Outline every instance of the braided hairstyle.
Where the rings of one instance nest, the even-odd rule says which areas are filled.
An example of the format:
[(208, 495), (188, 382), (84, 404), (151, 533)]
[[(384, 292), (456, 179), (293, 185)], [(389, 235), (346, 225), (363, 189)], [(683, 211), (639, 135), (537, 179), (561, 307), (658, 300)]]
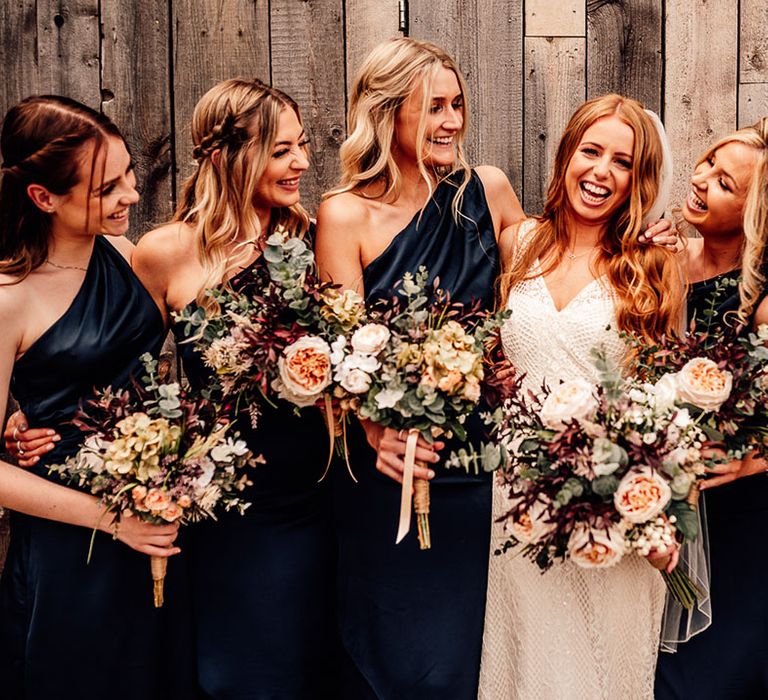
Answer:
[[(39, 184), (56, 195), (64, 195), (78, 183), (82, 175), (82, 152), (90, 143), (94, 144), (91, 167), (91, 186), (97, 156), (109, 137), (123, 138), (116, 126), (106, 116), (70, 98), (52, 95), (28, 97), (10, 109), (3, 120), (0, 144), (3, 159), (0, 192), (0, 272), (14, 276), (18, 283), (47, 260), (49, 238), (52, 227), (52, 217), (36, 206), (27, 193), (28, 185)], [(87, 231), (89, 211), (87, 211), (83, 229)]]
[[(197, 294), (197, 303), (208, 310), (215, 310), (217, 302), (205, 293), (207, 289), (221, 285), (231, 271), (244, 263), (253, 251), (248, 244), (255, 244), (271, 231), (262, 231), (254, 201), (259, 181), (267, 166), (276, 137), (281, 111), (292, 108), (301, 124), (299, 108), (295, 101), (286, 94), (255, 79), (236, 78), (223, 81), (211, 88), (197, 103), (192, 119), (193, 156), (197, 163), (196, 169), (184, 184), (174, 219), (190, 225), (194, 231), (198, 255), (205, 272), (204, 280)], [(276, 208), (271, 211), (270, 230), (280, 225), (296, 236), (303, 236), (309, 228), (309, 216), (298, 203), (288, 208)], [(233, 254), (231, 245), (236, 242), (242, 243)]]

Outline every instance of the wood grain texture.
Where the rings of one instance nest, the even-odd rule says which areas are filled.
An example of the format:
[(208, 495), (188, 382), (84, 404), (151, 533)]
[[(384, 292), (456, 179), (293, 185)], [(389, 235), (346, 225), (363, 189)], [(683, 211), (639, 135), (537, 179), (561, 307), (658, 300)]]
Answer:
[(739, 79), (741, 83), (755, 83), (768, 82), (768, 2), (764, 0), (740, 0), (740, 72)]
[(0, 63), (3, 67), (3, 79), (0, 83), (0, 110), (3, 116), (10, 107), (25, 97), (39, 92), (39, 79), (37, 45), (36, 39), (37, 29), (36, 0), (8, 0), (0, 4)]
[(345, 137), (345, 81), (343, 7), (343, 0), (308, 0), (304, 2), (293, 0), (271, 0), (271, 32), (273, 84), (291, 95), (300, 105), (306, 128), (311, 140), (312, 167), (302, 178), (302, 204), (311, 211), (315, 211), (322, 193), (337, 183), (339, 171), (338, 149)]
[(531, 37), (554, 36), (567, 36), (576, 37), (585, 35), (585, 0), (525, 0), (525, 35)]
[(346, 80), (347, 92), (351, 87), (355, 75), (367, 54), (379, 43), (393, 37), (401, 36), (399, 29), (399, 9), (397, 0), (346, 0), (345, 7), (346, 52)]
[(571, 115), (584, 100), (586, 90), (585, 39), (561, 37), (555, 38), (525, 37), (525, 142), (524, 158), (525, 183), (523, 197), (524, 209), (531, 216), (541, 212), (556, 150), (563, 131)]
[(672, 202), (681, 202), (687, 191), (690, 169), (702, 151), (715, 140), (735, 128), (737, 100), (736, 91), (738, 31), (737, 13), (738, 5), (737, 0), (720, 0), (716, 3), (705, 0), (667, 0), (666, 40), (665, 124), (675, 158)]
[(195, 104), (204, 93), (219, 81), (234, 77), (256, 77), (266, 82), (270, 80), (269, 0), (172, 0), (172, 33), (173, 55), (172, 89), (174, 96), (174, 137), (173, 142), (177, 189), (194, 168), (191, 152), (190, 122)]
[(739, 85), (738, 127), (741, 128), (754, 124), (757, 120), (763, 117), (768, 117), (768, 82), (766, 83), (750, 83)]
[(100, 107), (100, 49), (99, 0), (36, 0), (39, 91), (64, 95), (81, 101), (96, 109)]
[(132, 212), (132, 225), (129, 235), (135, 240), (148, 229), (170, 218), (173, 208), (172, 185), (171, 122), (168, 30), (169, 22), (167, 0), (148, 0), (127, 6), (120, 0), (102, 0), (102, 110), (120, 127), (128, 142), (136, 165), (137, 186), (142, 198)]
[(662, 94), (663, 48), (662, 44), (663, 12), (662, 0), (587, 0), (587, 34), (588, 50), (587, 73), (587, 98), (613, 92), (635, 98), (648, 108), (661, 114)]

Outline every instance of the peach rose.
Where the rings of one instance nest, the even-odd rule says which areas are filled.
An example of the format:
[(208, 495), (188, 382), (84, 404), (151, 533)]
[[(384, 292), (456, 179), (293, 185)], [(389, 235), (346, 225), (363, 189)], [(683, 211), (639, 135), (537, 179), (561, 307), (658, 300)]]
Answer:
[(732, 374), (728, 371), (719, 369), (714, 361), (704, 358), (693, 358), (677, 374), (677, 385), (678, 397), (682, 400), (707, 411), (718, 411), (722, 404), (729, 398), (732, 387)]
[(549, 509), (551, 503), (542, 497), (523, 512), (518, 514), (516, 518), (507, 521), (506, 528), (517, 540), (524, 544), (535, 544), (547, 537), (555, 528), (555, 524), (548, 521), (550, 516)]
[(304, 336), (286, 348), (278, 361), (278, 377), (273, 384), (280, 397), (299, 406), (309, 406), (315, 404), (331, 381), (331, 377), (330, 346), (321, 338), (314, 336)]
[(574, 528), (569, 539), (568, 552), (570, 559), (577, 565), (584, 568), (605, 568), (617, 564), (622, 558), (626, 550), (626, 542), (623, 528), (617, 525), (611, 525), (607, 528), (594, 528), (584, 523), (581, 523)]
[(166, 492), (157, 488), (151, 488), (145, 496), (144, 502), (147, 508), (154, 513), (159, 513), (167, 508), (171, 502), (171, 496)]
[(671, 498), (671, 489), (666, 480), (657, 472), (648, 467), (639, 467), (629, 471), (620, 482), (614, 494), (614, 503), (617, 510), (625, 519), (632, 523), (643, 523), (654, 518), (661, 513)]

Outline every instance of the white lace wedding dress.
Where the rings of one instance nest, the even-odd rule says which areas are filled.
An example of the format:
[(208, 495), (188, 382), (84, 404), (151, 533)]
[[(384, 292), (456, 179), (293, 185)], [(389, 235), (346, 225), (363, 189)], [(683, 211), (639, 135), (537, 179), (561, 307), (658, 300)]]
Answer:
[[(652, 700), (654, 675), (666, 589), (659, 573), (640, 557), (628, 556), (613, 568), (592, 570), (559, 562), (543, 575), (535, 564), (512, 550), (498, 557), (492, 553), (506, 539), (502, 525), (494, 521), (507, 510), (505, 491), (494, 484), (493, 525), (479, 695), (480, 700)], [(590, 283), (559, 313), (541, 276), (517, 284), (511, 291), (507, 307), (513, 311), (501, 331), (505, 355), (520, 373), (526, 373), (525, 386), (536, 391), (545, 379), (549, 384), (573, 377), (596, 378), (589, 352), (594, 347), (601, 344), (610, 356), (620, 360), (624, 348), (615, 328), (612, 293), (601, 278)], [(523, 244), (532, 227), (532, 220), (521, 227), (520, 238)]]

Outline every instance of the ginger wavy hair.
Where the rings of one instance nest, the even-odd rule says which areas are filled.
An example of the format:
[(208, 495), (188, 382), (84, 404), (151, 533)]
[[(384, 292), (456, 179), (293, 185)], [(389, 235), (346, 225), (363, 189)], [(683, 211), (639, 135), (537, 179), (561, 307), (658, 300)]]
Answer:
[(637, 101), (614, 93), (586, 101), (572, 116), (559, 143), (544, 208), (528, 244), (513, 260), (503, 261), (503, 271), (499, 283), (501, 301), (505, 303), (512, 286), (531, 276), (530, 270), (537, 258), (543, 261), (542, 274), (547, 274), (560, 263), (570, 243), (568, 220), (570, 208), (565, 182), (567, 168), (587, 129), (599, 119), (615, 115), (630, 126), (634, 134), (630, 187), (629, 195), (613, 214), (598, 244), (598, 254), (595, 262), (596, 272), (605, 274), (616, 297), (616, 317), (619, 330), (650, 340), (678, 332), (681, 324), (685, 290), (682, 274), (674, 253), (661, 247), (642, 243), (638, 239), (644, 228), (643, 217), (651, 209), (657, 196), (662, 162), (662, 148), (658, 132), (651, 119)]
[[(456, 137), (456, 157), (454, 167), (429, 169), (419, 155), (418, 169), (429, 188), (430, 197), (435, 185), (435, 177), (439, 181), (454, 172), (461, 171), (462, 178), (452, 203), (454, 216), (459, 217), (463, 193), (471, 178), (471, 170), (463, 151), (463, 142), (468, 126), (467, 91), (465, 82), (454, 60), (443, 50), (430, 42), (407, 38), (395, 38), (379, 44), (368, 54), (355, 79), (349, 98), (347, 125), (348, 136), (340, 148), (341, 176), (339, 185), (324, 195), (327, 197), (349, 191), (362, 196), (390, 202), (398, 199), (402, 186), (402, 176), (392, 153), (395, 142), (395, 123), (397, 111), (409, 96), (420, 87), (422, 91), (421, 114), (416, 136), (417, 151), (420, 155), (425, 151), (427, 114), (432, 102), (432, 84), (439, 71), (444, 67), (456, 74), (463, 100), (463, 124)], [(382, 190), (374, 195), (367, 194), (371, 184)]]
[(740, 304), (737, 317), (741, 323), (749, 323), (756, 303), (762, 298), (766, 282), (764, 267), (768, 261), (768, 117), (764, 117), (752, 125), (738, 130), (721, 139), (711, 146), (697, 162), (697, 166), (707, 160), (720, 148), (728, 143), (739, 142), (757, 150), (757, 161), (745, 199), (742, 224), (744, 236), (741, 259)]
[[(298, 104), (286, 94), (256, 79), (235, 78), (218, 83), (199, 100), (193, 112), (191, 131), (196, 169), (185, 182), (173, 220), (186, 223), (193, 228), (198, 255), (206, 275), (197, 295), (197, 303), (208, 310), (215, 310), (218, 304), (205, 293), (207, 289), (222, 285), (230, 272), (247, 261), (256, 245), (278, 226), (284, 226), (292, 235), (303, 237), (309, 227), (309, 216), (300, 204), (272, 210), (269, 231), (262, 231), (254, 202), (258, 183), (266, 168), (274, 148), (281, 111), (293, 109), (301, 125), (302, 121)], [(235, 240), (242, 244), (233, 255), (230, 246)]]
[[(111, 136), (118, 138), (128, 147), (121, 133), (108, 117), (77, 101), (58, 95), (41, 95), (27, 97), (8, 111), (3, 121), (0, 148), (3, 157), (0, 199), (0, 272), (14, 277), (13, 285), (20, 282), (47, 260), (49, 239), (52, 228), (52, 217), (35, 205), (26, 192), (30, 184), (41, 185), (53, 194), (64, 195), (80, 182), (86, 165), (84, 157), (86, 149), (92, 144), (89, 189), (93, 189), (97, 158)], [(82, 229), (88, 230), (91, 198)]]

